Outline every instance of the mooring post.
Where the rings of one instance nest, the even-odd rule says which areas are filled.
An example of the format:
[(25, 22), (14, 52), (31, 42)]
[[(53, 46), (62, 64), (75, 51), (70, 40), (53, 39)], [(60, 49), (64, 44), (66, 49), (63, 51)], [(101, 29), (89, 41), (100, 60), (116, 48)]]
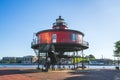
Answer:
[(84, 69), (84, 57), (83, 48), (82, 51), (82, 69)]
[(38, 56), (38, 60), (37, 63), (38, 61), (38, 65), (37, 69), (40, 70), (40, 66), (39, 68), (40, 62), (40, 50), (39, 49), (38, 54), (37, 58)]
[(46, 60), (45, 67), (47, 73), (48, 71), (48, 52), (46, 52)]

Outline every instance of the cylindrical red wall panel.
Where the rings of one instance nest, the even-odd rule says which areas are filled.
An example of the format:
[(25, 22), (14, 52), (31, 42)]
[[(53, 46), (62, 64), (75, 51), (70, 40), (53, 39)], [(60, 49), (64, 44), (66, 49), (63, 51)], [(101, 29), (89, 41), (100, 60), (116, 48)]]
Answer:
[[(63, 31), (47, 31), (41, 32), (37, 34), (39, 42), (38, 43), (38, 44), (47, 43), (49, 43), (47, 44), (53, 43), (52, 40), (53, 39), (52, 36), (53, 35), (55, 34), (56, 36), (55, 40), (56, 39), (55, 43), (82, 43), (83, 35), (79, 33), (65, 30)], [(72, 33), (73, 34), (75, 35), (73, 37), (76, 39), (72, 40)]]

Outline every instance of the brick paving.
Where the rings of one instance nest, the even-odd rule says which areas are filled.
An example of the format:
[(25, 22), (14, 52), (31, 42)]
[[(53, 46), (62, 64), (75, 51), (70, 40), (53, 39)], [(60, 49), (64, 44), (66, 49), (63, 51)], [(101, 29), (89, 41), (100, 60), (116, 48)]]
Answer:
[(0, 67), (0, 80), (120, 80), (120, 70), (105, 70), (101, 69), (97, 70), (85, 70), (69, 71), (55, 71), (45, 72), (41, 72), (37, 70), (33, 69), (28, 69), (30, 70), (26, 69), (22, 70), (18, 69), (6, 69), (8, 68), (2, 69)]
[(30, 78), (32, 77), (26, 76), (24, 74), (25, 72), (20, 71), (22, 70), (16, 69), (14, 69), (10, 68), (12, 69), (8, 68), (10, 69), (6, 68), (2, 68), (4, 69), (0, 69), (0, 80), (37, 80), (34, 78)]
[(6, 75), (0, 76), (0, 80), (37, 80), (33, 78), (32, 78), (19, 74), (12, 74), (10, 75)]

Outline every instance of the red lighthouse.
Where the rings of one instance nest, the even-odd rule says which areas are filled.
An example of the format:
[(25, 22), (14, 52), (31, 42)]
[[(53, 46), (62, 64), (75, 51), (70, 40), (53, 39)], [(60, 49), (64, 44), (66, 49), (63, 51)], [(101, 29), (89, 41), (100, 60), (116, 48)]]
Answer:
[[(54, 62), (54, 60), (53, 59), (56, 59), (56, 57), (60, 57), (59, 56), (64, 54), (64, 52), (69, 52), (80, 51), (88, 48), (89, 46), (87, 41), (86, 43), (83, 39), (84, 35), (82, 32), (75, 30), (68, 29), (67, 24), (63, 21), (65, 20), (61, 18), (61, 17), (60, 15), (58, 19), (56, 19), (56, 21), (57, 22), (53, 23), (53, 25), (52, 29), (43, 30), (36, 33), (36, 37), (37, 38), (33, 39), (32, 46), (31, 44), (32, 49), (36, 50), (39, 52), (36, 54), (44, 53), (46, 54), (46, 58), (50, 57), (51, 59), (52, 60), (53, 60), (52, 62)], [(53, 54), (55, 55), (52, 55)]]

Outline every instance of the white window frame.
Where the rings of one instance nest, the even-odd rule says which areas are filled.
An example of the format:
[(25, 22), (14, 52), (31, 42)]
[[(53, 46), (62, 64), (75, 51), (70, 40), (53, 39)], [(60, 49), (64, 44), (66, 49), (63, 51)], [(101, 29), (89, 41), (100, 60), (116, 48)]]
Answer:
[(52, 43), (56, 43), (57, 39), (57, 35), (56, 34), (52, 34)]
[(76, 41), (76, 34), (74, 33), (71, 34), (71, 39), (72, 41)]

